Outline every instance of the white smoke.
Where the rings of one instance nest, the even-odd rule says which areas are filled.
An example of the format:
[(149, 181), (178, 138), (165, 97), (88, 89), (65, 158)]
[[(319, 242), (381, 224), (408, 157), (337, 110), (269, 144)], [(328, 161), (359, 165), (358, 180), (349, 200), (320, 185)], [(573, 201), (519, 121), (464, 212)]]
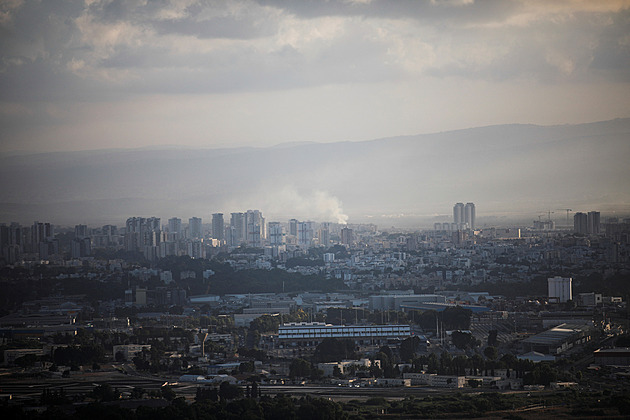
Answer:
[(283, 218), (287, 218), (308, 219), (321, 222), (332, 222), (344, 224), (348, 223), (348, 217), (343, 211), (341, 201), (336, 197), (325, 191), (319, 190), (315, 190), (305, 193), (301, 193), (291, 186), (287, 186), (283, 188), (274, 188), (265, 195), (261, 201), (261, 207), (265, 213), (272, 217)]

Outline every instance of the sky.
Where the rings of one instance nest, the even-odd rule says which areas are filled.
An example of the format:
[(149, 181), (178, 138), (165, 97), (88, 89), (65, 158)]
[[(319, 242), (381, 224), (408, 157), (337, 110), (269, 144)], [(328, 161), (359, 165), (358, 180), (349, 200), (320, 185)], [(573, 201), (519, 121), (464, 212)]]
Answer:
[(288, 142), (323, 142), (354, 141), (508, 123), (559, 124), (590, 122), (630, 116), (630, 1), (462, 0), (405, 1), (357, 0), (301, 1), (96, 0), (72, 1), (2, 0), (0, 4), (0, 152), (38, 152), (151, 147), (169, 145), (210, 148), (250, 146), (266, 147)]

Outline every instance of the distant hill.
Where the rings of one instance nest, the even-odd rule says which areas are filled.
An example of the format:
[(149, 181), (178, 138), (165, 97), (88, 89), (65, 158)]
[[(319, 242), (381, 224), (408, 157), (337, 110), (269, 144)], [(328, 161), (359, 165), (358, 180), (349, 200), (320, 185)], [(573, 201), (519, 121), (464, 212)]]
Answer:
[(285, 220), (291, 217), (331, 221), (344, 220), (356, 221), (383, 220), (396, 224), (398, 218), (450, 213), (456, 201), (474, 201), (479, 213), (536, 214), (560, 208), (579, 210), (630, 209), (630, 118), (610, 121), (575, 125), (546, 126), (524, 125), (501, 125), (431, 134), (387, 138), (369, 141), (328, 143), (296, 143), (267, 148), (106, 150), (5, 156), (0, 155), (0, 222), (41, 220), (61, 224), (90, 223), (121, 223), (131, 215), (156, 215), (164, 218), (199, 216), (208, 222), (211, 213), (261, 209), (269, 219)]

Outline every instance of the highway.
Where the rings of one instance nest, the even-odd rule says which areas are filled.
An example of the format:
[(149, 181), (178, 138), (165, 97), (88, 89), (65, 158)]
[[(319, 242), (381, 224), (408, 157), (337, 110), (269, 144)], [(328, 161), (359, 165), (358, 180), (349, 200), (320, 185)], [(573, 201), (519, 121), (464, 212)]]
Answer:
[(68, 377), (36, 378), (9, 378), (5, 376), (0, 379), (0, 394), (11, 394), (14, 401), (19, 402), (34, 399), (39, 400), (44, 389), (48, 389), (58, 391), (62, 389), (69, 398), (79, 395), (89, 394), (97, 385), (108, 384), (122, 392), (129, 391), (135, 387), (140, 387), (147, 391), (159, 389), (165, 382), (163, 378), (157, 378), (146, 376), (125, 375), (117, 371), (108, 371), (104, 372), (95, 372), (72, 375)]

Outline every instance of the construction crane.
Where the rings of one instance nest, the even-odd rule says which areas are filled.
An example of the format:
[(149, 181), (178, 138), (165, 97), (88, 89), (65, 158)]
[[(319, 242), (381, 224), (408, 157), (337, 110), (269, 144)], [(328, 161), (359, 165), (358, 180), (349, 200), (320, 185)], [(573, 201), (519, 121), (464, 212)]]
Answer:
[(556, 213), (550, 210), (547, 211), (548, 219), (550, 222), (551, 220), (551, 214), (552, 214)]
[(567, 217), (566, 215), (567, 219), (567, 226), (570, 226), (569, 219), (569, 212), (573, 211), (572, 210), (572, 209), (567, 208), (565, 209), (556, 209), (558, 210), (562, 210), (566, 211)]

